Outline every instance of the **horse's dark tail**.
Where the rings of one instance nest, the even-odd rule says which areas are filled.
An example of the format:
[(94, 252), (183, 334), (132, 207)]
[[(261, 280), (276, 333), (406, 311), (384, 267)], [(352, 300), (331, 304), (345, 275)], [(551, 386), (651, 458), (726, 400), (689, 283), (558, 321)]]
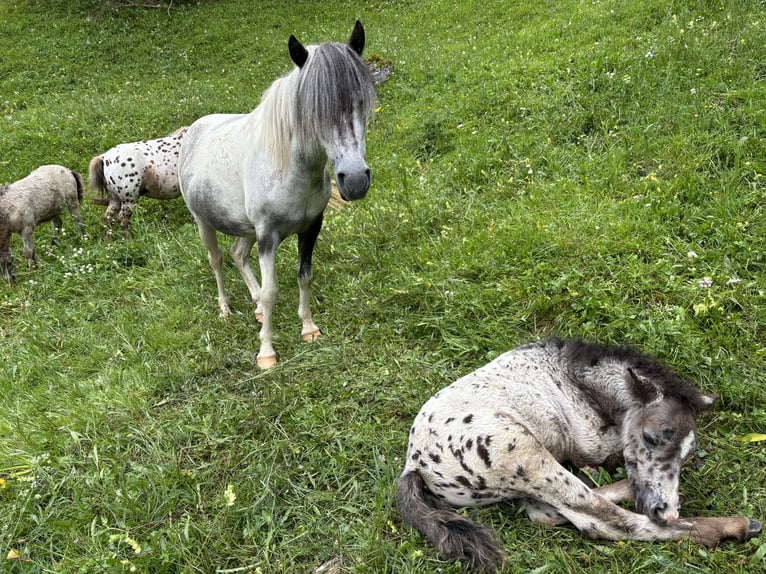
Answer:
[(89, 179), (91, 188), (99, 189), (101, 200), (93, 200), (94, 203), (106, 205), (106, 201), (103, 201), (107, 191), (106, 180), (104, 174), (103, 158), (100, 156), (94, 156), (90, 162), (89, 167)]
[(78, 202), (81, 202), (83, 198), (83, 181), (81, 175), (77, 171), (71, 170), (70, 171), (75, 180), (77, 188), (77, 194)]
[(462, 560), (473, 570), (485, 572), (493, 572), (500, 567), (505, 557), (504, 553), (495, 541), (492, 533), (489, 529), (477, 525), (447, 507), (429, 491), (425, 482), (416, 469), (402, 475), (399, 479), (395, 499), (397, 509), (402, 520), (414, 527), (437, 548), (440, 553), (449, 558)]

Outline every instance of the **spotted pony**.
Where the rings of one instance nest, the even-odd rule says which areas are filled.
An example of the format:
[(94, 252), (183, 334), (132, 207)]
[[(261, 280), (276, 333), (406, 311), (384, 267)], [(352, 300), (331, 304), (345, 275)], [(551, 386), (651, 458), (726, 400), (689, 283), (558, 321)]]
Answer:
[(174, 199), (181, 195), (178, 180), (178, 161), (181, 143), (188, 127), (182, 127), (169, 136), (152, 140), (120, 144), (99, 155), (92, 158), (89, 167), (90, 186), (100, 191), (102, 198), (107, 195), (108, 205), (103, 217), (107, 238), (111, 238), (111, 229), (117, 215), (126, 240), (130, 238), (129, 227), (131, 216), (140, 196), (144, 195), (157, 199)]
[[(702, 393), (655, 360), (630, 348), (554, 340), (524, 345), (506, 353), (436, 393), (422, 407), (411, 428), (405, 466), (397, 485), (396, 506), (403, 521), (415, 527), (446, 557), (465, 561), (472, 569), (491, 572), (501, 565), (505, 555), (490, 531), (455, 512), (452, 507), (470, 507), (519, 498), (531, 521), (551, 526), (571, 523), (590, 539), (677, 540), (687, 538), (712, 548), (724, 539), (747, 540), (760, 532), (761, 523), (742, 516), (718, 518), (680, 517), (679, 480), (682, 462), (696, 449), (696, 416), (711, 407), (719, 396)], [(621, 454), (628, 478), (599, 488), (591, 488), (566, 468), (597, 467)], [(636, 513), (615, 504), (622, 500), (634, 501)]]

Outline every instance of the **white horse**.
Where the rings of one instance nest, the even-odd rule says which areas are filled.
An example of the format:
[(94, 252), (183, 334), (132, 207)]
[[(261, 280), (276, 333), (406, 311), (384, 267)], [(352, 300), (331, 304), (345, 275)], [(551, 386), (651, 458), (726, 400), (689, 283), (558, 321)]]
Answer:
[[(588, 537), (615, 540), (678, 540), (685, 538), (713, 547), (728, 538), (743, 541), (759, 534), (761, 523), (742, 516), (720, 517), (680, 517), (679, 490), (681, 464), (696, 449), (696, 416), (713, 405), (718, 395), (704, 394), (649, 357), (624, 347), (606, 347), (574, 341), (551, 341), (526, 345), (508, 352), (436, 393), (424, 404), (411, 428), (405, 467), (397, 485), (396, 504), (403, 521), (414, 526), (445, 556), (461, 559), (476, 570), (494, 571), (504, 556), (489, 530), (456, 513), (451, 507), (468, 507), (519, 498), (532, 521), (550, 526), (571, 523)], [(590, 488), (562, 465), (569, 464), (577, 468), (600, 466), (616, 455), (623, 457), (628, 478), (600, 488)], [(635, 502), (636, 513), (615, 504), (623, 499)]]
[[(191, 125), (181, 145), (179, 176), (182, 195), (198, 226), (201, 238), (208, 250), (208, 259), (216, 278), (221, 316), (230, 316), (230, 309), (221, 271), (222, 255), (217, 242), (216, 230), (237, 237), (230, 252), (248, 287), (257, 317), (262, 323), (257, 363), (260, 368), (270, 368), (278, 361), (272, 345), (272, 313), (278, 290), (275, 273), (275, 255), (277, 247), (289, 235), (298, 234), (298, 282), (300, 291), (298, 311), (304, 340), (314, 340), (321, 333), (311, 317), (310, 290), (312, 279), (312, 252), (322, 225), (323, 213), (331, 194), (328, 160), (332, 163), (339, 192), (344, 201), (365, 197), (370, 185), (370, 170), (365, 162), (367, 121), (374, 108), (376, 94), (370, 71), (361, 58), (365, 40), (364, 29), (358, 20), (348, 43), (329, 43), (305, 47), (292, 35), (288, 43), (290, 56), (297, 67), (274, 83), (265, 93), (260, 104), (249, 114), (217, 114), (202, 117)], [(260, 287), (250, 267), (249, 256), (256, 241), (261, 275)]]
[(151, 140), (119, 144), (100, 155), (93, 157), (89, 165), (89, 177), (91, 186), (99, 190), (102, 196), (107, 195), (108, 206), (103, 217), (107, 238), (111, 238), (111, 230), (115, 216), (119, 215), (119, 221), (126, 239), (130, 239), (129, 224), (132, 213), (141, 195), (157, 199), (173, 199), (180, 196), (177, 169), (181, 142), (187, 128), (182, 127), (169, 136)]
[(79, 173), (59, 165), (44, 165), (31, 172), (27, 177), (12, 183), (0, 186), (0, 271), (7, 281), (12, 282), (15, 278), (10, 252), (10, 237), (12, 233), (19, 233), (23, 242), (23, 251), (29, 268), (39, 263), (34, 244), (34, 228), (37, 224), (52, 220), (53, 228), (52, 243), (56, 242), (58, 230), (62, 227), (61, 212), (65, 204), (81, 234), (84, 228), (79, 209), (83, 193), (83, 182)]

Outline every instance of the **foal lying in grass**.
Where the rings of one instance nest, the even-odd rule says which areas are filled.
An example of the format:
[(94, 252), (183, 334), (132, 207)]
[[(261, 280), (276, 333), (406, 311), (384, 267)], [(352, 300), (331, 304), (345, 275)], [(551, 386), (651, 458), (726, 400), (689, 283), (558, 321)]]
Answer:
[[(422, 407), (411, 428), (405, 467), (398, 484), (395, 503), (402, 519), (416, 528), (446, 556), (461, 559), (477, 570), (492, 571), (503, 561), (503, 553), (489, 530), (452, 511), (449, 507), (468, 507), (519, 498), (532, 521), (550, 526), (571, 523), (591, 539), (678, 540), (686, 537), (710, 547), (725, 539), (746, 540), (760, 532), (761, 523), (742, 516), (719, 518), (681, 517), (678, 490), (681, 464), (696, 448), (696, 416), (713, 405), (718, 395), (703, 394), (651, 358), (624, 347), (611, 348), (571, 341), (551, 341), (525, 345), (506, 353), (436, 393)], [(611, 455), (622, 454), (628, 478), (601, 488), (590, 488), (561, 465), (566, 462), (576, 467), (599, 466)], [(615, 503), (624, 500), (633, 501), (637, 512), (630, 512)]]

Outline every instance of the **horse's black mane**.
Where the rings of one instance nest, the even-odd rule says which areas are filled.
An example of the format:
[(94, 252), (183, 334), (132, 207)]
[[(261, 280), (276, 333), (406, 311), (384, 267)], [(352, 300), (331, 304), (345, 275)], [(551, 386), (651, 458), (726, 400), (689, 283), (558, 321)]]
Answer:
[(604, 360), (610, 360), (625, 364), (636, 374), (648, 378), (661, 388), (664, 396), (688, 404), (696, 409), (700, 408), (700, 392), (696, 388), (679, 376), (658, 360), (631, 346), (619, 345), (607, 345), (579, 340), (551, 339), (545, 343), (555, 346), (575, 364), (592, 367), (596, 366)]

